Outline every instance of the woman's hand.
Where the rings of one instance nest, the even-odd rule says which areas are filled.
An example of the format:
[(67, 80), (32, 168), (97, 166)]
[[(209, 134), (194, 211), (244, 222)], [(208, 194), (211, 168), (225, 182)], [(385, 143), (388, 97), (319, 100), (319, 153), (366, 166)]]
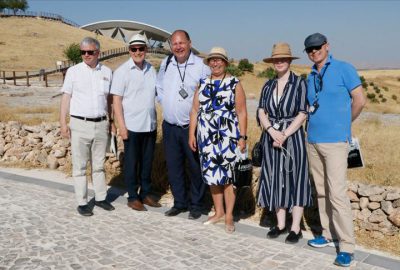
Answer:
[(282, 145), (285, 140), (285, 137), (284, 133), (273, 128), (270, 128), (268, 131), (268, 132), (274, 141), (275, 142), (280, 145)]
[(197, 148), (197, 144), (195, 135), (192, 134), (190, 135), (189, 136), (188, 142), (189, 146), (193, 152), (196, 152)]
[(245, 153), (246, 149), (246, 139), (245, 141), (242, 137), (241, 139), (239, 139), (238, 144), (239, 150), (242, 152), (240, 153)]

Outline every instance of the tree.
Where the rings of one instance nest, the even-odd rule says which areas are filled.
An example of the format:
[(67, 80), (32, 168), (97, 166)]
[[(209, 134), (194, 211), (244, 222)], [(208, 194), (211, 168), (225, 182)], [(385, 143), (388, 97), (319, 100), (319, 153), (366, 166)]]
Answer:
[(77, 43), (71, 43), (71, 44), (67, 46), (63, 52), (65, 57), (67, 57), (67, 59), (71, 61), (75, 64), (81, 62), (82, 60), (80, 52), (80, 45)]
[(6, 7), (7, 9), (7, 6), (5, 2), (5, 0), (0, 0), (0, 12), (2, 12)]
[(27, 0), (5, 0), (5, 2), (8, 8), (12, 10), (13, 10), (14, 15), (20, 10), (25, 12), (29, 7)]

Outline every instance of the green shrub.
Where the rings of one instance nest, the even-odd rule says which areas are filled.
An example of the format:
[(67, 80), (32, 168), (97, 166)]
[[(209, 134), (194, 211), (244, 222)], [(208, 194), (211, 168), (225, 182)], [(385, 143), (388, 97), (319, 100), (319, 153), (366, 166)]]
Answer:
[(367, 98), (371, 100), (374, 99), (375, 99), (376, 95), (373, 93), (368, 93), (367, 96)]
[(379, 94), (381, 90), (378, 88), (373, 88), (375, 89), (375, 93)]
[(374, 86), (374, 83), (372, 82), (369, 83), (370, 86)]
[(257, 77), (272, 79), (276, 76), (276, 73), (274, 69), (270, 67), (269, 67), (263, 71), (259, 73), (258, 73)]
[(379, 94), (379, 98), (383, 98), (383, 94)]
[(359, 77), (362, 83), (366, 82), (365, 78), (362, 76)]
[(393, 94), (392, 97), (393, 100), (397, 100), (397, 96)]
[(364, 89), (368, 89), (368, 83), (364, 81), (363, 83), (362, 81), (362, 86)]
[(386, 98), (382, 98), (381, 101), (382, 102), (384, 103), (388, 100)]
[(248, 59), (242, 59), (239, 61), (238, 68), (242, 71), (244, 71), (253, 72), (254, 68), (254, 65), (250, 63)]
[(80, 52), (80, 45), (77, 43), (72, 43), (66, 47), (63, 52), (65, 57), (69, 60), (73, 62), (74, 64), (82, 62), (82, 60)]
[(371, 99), (371, 102), (374, 103), (378, 103), (379, 104), (380, 103), (379, 100), (378, 100), (375, 98)]
[(383, 90), (387, 92), (388, 91), (389, 91), (388, 87), (384, 86), (383, 89)]
[(229, 64), (227, 68), (226, 69), (227, 72), (234, 76), (238, 77), (242, 76), (244, 72), (236, 66), (233, 64)]

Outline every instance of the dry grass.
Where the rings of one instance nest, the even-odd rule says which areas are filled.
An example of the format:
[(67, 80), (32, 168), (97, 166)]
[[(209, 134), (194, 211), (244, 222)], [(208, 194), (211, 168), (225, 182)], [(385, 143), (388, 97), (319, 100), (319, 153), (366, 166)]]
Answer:
[(377, 250), (388, 252), (396, 256), (400, 256), (400, 234), (399, 234), (392, 236), (386, 236), (382, 238), (380, 238), (374, 237), (374, 234), (368, 231), (362, 230), (355, 232), (356, 242), (359, 245), (363, 246)]
[(31, 125), (35, 125), (40, 124), (43, 122), (54, 122), (58, 121), (59, 117), (59, 106), (54, 106), (28, 107), (10, 107), (4, 104), (1, 104), (2, 112), (0, 115), (0, 122), (17, 121), (23, 124)]
[[(36, 71), (41, 68), (55, 68), (56, 61), (66, 59), (63, 55), (63, 51), (65, 47), (74, 42), (79, 43), (83, 37), (88, 36), (97, 37), (94, 33), (64, 24), (60, 22), (50, 21), (39, 18), (26, 18), (10, 17), (8, 18), (0, 18), (0, 70), (15, 70), (19, 71), (34, 70)], [(102, 36), (97, 36), (100, 42), (103, 50), (124, 47), (122, 42)]]
[(355, 180), (366, 183), (376, 184), (389, 186), (400, 186), (400, 175), (397, 170), (400, 166), (400, 154), (398, 146), (400, 145), (400, 125), (384, 125), (379, 119), (371, 119), (364, 121), (356, 121), (353, 127), (353, 135), (359, 138), (365, 164), (365, 168), (355, 169), (348, 170), (348, 178), (351, 180)]

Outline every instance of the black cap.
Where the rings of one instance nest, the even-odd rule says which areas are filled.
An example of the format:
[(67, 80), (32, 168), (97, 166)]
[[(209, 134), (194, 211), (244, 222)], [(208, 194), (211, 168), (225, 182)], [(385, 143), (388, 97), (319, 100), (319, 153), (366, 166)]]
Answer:
[(313, 47), (322, 45), (328, 42), (326, 36), (323, 35), (319, 33), (315, 33), (311, 35), (310, 35), (306, 38), (304, 42), (305, 48), (306, 49), (310, 47)]

